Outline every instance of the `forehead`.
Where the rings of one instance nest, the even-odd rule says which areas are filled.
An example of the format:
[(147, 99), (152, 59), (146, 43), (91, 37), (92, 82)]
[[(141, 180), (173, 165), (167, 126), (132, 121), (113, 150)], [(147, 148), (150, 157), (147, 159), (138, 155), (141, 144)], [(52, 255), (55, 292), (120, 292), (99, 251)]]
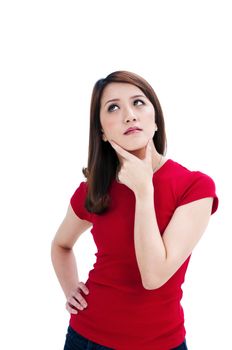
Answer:
[(128, 98), (132, 96), (132, 95), (141, 94), (145, 95), (144, 94), (141, 89), (140, 89), (136, 86), (132, 84), (124, 83), (117, 83), (113, 82), (115, 83), (109, 83), (104, 89), (102, 94), (102, 98), (101, 98), (103, 103), (107, 101), (108, 99), (119, 98)]

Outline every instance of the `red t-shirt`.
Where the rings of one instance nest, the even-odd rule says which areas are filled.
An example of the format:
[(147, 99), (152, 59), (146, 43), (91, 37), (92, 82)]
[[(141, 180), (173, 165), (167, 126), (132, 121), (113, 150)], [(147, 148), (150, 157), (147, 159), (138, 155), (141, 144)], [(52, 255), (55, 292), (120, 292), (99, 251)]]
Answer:
[[(88, 184), (82, 181), (70, 200), (72, 208), (79, 218), (87, 220), (93, 223), (91, 230), (97, 249), (96, 260), (85, 283), (89, 290), (89, 295), (82, 294), (88, 303), (87, 308), (77, 314), (71, 314), (70, 326), (83, 336), (96, 343), (118, 350), (168, 350), (181, 344), (184, 340), (186, 333), (184, 325), (184, 313), (180, 302), (182, 297), (182, 285), (191, 254), (171, 278), (158, 289), (146, 290), (142, 284), (135, 253), (134, 242), (134, 231), (135, 197), (133, 192), (125, 185), (113, 180), (110, 187), (111, 204), (107, 212), (99, 215), (90, 213), (83, 207)], [(199, 171), (192, 171), (169, 158), (153, 175), (153, 182), (155, 190), (154, 202), (158, 225), (162, 235), (176, 208), (186, 203), (206, 197), (214, 197), (211, 215), (217, 210), (218, 205), (215, 184), (211, 177)]]

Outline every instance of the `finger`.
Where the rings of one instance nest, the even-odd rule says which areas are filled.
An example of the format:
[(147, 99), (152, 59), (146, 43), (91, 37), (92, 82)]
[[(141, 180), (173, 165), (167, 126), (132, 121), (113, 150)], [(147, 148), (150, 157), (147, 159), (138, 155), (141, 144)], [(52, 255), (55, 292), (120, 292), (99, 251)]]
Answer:
[(124, 158), (128, 160), (132, 160), (136, 158), (135, 156), (128, 152), (112, 140), (109, 141), (112, 146), (118, 154), (119, 154)]
[(83, 282), (79, 282), (78, 286), (86, 295), (89, 294), (89, 291), (85, 284)]
[(71, 307), (68, 303), (67, 301), (66, 306), (66, 310), (70, 313), (77, 314), (78, 312), (78, 311)]
[(71, 297), (68, 299), (68, 302), (71, 307), (73, 306), (78, 309), (81, 310), (85, 309), (84, 308), (76, 299), (77, 298)]
[(80, 293), (79, 292), (75, 292), (73, 295), (73, 296), (83, 307), (87, 307), (87, 303)]
[(152, 164), (152, 149), (153, 139), (149, 139), (149, 140), (146, 146), (145, 158), (147, 162), (150, 162), (148, 163)]

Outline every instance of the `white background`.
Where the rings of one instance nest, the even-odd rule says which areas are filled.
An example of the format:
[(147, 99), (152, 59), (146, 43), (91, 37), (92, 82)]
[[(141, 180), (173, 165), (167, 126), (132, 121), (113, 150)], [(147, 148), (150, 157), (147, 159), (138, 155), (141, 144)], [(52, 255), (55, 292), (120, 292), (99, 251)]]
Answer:
[[(90, 97), (94, 83), (115, 70), (129, 70), (142, 76), (152, 85), (160, 100), (164, 112), (168, 143), (167, 157), (179, 162), (192, 170), (199, 170), (211, 176), (215, 180), (219, 202), (219, 209), (211, 218), (208, 228), (193, 253), (183, 286), (184, 294), (182, 301), (186, 317), (187, 343), (190, 350), (230, 348), (231, 344), (231, 225), (231, 128), (231, 35), (232, 28), (231, 21), (230, 1), (145, 1), (42, 1), (8, 1), (1, 1), (0, 10), (0, 103), (1, 125), (0, 131), (1, 153), (1, 254), (0, 345), (1, 349), (58, 350), (63, 348), (69, 315), (65, 308), (65, 299), (52, 267), (50, 256), (50, 243), (65, 214), (71, 196), (83, 177), (81, 168), (87, 165)], [(80, 279), (85, 282), (95, 260), (96, 251), (90, 232), (86, 231), (75, 247)]]

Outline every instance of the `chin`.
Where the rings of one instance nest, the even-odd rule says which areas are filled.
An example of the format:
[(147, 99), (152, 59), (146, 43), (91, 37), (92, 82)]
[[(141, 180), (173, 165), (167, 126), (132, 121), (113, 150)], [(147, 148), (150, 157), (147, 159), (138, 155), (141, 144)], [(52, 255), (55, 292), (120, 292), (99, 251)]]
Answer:
[(134, 142), (134, 143), (130, 145), (126, 144), (128, 145), (125, 145), (125, 147), (121, 146), (124, 148), (129, 151), (134, 151), (143, 150), (146, 146), (148, 142), (148, 138), (146, 141), (140, 142)]

